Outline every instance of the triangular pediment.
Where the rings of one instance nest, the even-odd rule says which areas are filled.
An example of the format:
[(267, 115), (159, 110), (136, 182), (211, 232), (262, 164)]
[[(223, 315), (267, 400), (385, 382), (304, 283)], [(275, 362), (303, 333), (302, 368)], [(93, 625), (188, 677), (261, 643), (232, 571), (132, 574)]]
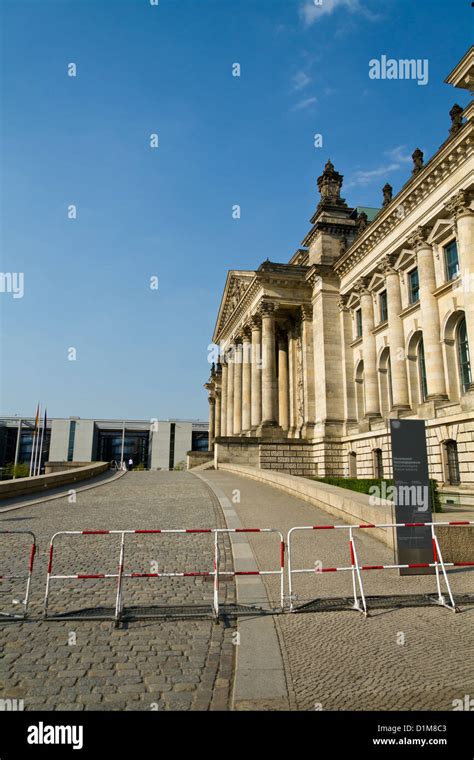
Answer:
[(255, 271), (237, 270), (231, 270), (228, 273), (220, 306), (217, 319), (213, 339), (216, 343), (224, 327), (228, 320), (244, 297), (251, 283), (255, 276)]

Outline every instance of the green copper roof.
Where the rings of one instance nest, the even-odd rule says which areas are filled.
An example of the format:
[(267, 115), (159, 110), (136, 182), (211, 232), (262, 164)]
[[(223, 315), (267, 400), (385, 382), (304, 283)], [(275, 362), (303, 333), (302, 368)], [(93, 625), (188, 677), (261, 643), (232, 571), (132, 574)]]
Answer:
[(373, 221), (373, 220), (379, 212), (381, 210), (377, 208), (367, 207), (356, 207), (358, 214), (363, 213), (364, 211), (367, 216), (369, 222)]

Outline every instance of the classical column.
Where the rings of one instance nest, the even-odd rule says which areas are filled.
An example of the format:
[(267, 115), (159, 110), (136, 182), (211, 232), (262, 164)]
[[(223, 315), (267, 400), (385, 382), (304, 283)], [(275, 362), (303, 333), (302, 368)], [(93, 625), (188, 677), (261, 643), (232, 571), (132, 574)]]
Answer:
[[(474, 211), (471, 207), (471, 194), (465, 190), (461, 190), (447, 203), (446, 208), (454, 218), (456, 227), (458, 252), (462, 277), (463, 294), (466, 325), (471, 357), (474, 357)], [(473, 365), (470, 370), (474, 370)]]
[(262, 417), (262, 357), (261, 334), (261, 319), (257, 316), (252, 318), (251, 323), (251, 338), (252, 342), (251, 351), (251, 425), (253, 429), (260, 425)]
[(242, 344), (242, 431), (248, 431), (251, 427), (251, 351), (252, 347), (251, 342), (251, 332), (249, 328), (244, 328)]
[(363, 277), (359, 280), (355, 288), (359, 293), (362, 316), (362, 349), (364, 368), (365, 408), (365, 417), (374, 417), (380, 415), (380, 405), (376, 361), (376, 347), (375, 336), (373, 335), (374, 323), (374, 319), (373, 298), (371, 293), (368, 289), (368, 278)]
[(355, 421), (357, 417), (356, 411), (355, 394), (355, 390), (353, 376), (354, 370), (353, 353), (350, 345), (353, 339), (351, 321), (349, 317), (349, 310), (347, 306), (347, 296), (341, 296), (338, 302), (340, 317), (341, 349), (342, 355), (342, 367), (344, 414), (345, 421)]
[(235, 347), (231, 345), (227, 358), (228, 369), (227, 382), (227, 400), (226, 423), (226, 436), (231, 437), (233, 434), (234, 400), (234, 351)]
[(235, 347), (234, 364), (234, 394), (233, 433), (235, 435), (240, 435), (242, 428), (242, 343), (238, 342)]
[(382, 261), (379, 268), (385, 276), (385, 280), (387, 296), (388, 324), (388, 333), (390, 353), (390, 363), (393, 409), (409, 409), (409, 397), (405, 350), (405, 344), (403, 324), (400, 314), (402, 307), (399, 275), (393, 265), (396, 257), (388, 254)]
[(208, 446), (208, 450), (212, 451), (214, 447), (215, 433), (215, 398), (214, 393), (210, 392), (209, 395), (209, 423)]
[(223, 360), (222, 365), (221, 395), (221, 424), (219, 434), (222, 436), (226, 436), (227, 422), (227, 389), (228, 367), (227, 363)]
[(220, 436), (221, 424), (221, 390), (216, 388), (215, 397), (215, 419), (214, 438), (218, 438)]
[(314, 361), (312, 309), (312, 305), (305, 305), (301, 307), (301, 330), (302, 350), (303, 372), (304, 414), (303, 430), (302, 434), (304, 438), (314, 438), (316, 413), (315, 410), (315, 392)]
[(426, 232), (419, 226), (416, 231), (408, 238), (408, 244), (416, 253), (418, 266), (419, 284), (419, 297), (426, 371), (426, 376), (428, 395), (428, 400), (442, 400), (447, 398), (443, 358), (440, 331), (440, 323), (437, 298), (433, 295), (436, 285), (433, 250), (431, 245), (426, 242)]
[(288, 362), (288, 338), (286, 333), (279, 332), (278, 337), (278, 422), (283, 431), (288, 432), (289, 424), (289, 385)]
[(264, 301), (261, 305), (262, 329), (262, 425), (275, 426), (276, 422), (277, 399), (276, 392), (275, 321), (274, 313), (276, 307), (273, 303)]

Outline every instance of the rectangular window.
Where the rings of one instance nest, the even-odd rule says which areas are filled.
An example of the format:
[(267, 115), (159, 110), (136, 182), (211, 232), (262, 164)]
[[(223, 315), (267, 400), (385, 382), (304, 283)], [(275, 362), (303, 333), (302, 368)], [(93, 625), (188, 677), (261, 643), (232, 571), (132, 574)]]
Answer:
[(408, 277), (409, 299), (410, 303), (415, 303), (419, 301), (419, 279), (418, 270), (419, 269), (415, 268), (408, 273)]
[(380, 321), (384, 322), (388, 320), (387, 292), (386, 290), (385, 290), (380, 293), (379, 297), (379, 301)]
[(444, 247), (444, 252), (446, 272), (446, 276), (448, 281), (453, 279), (459, 275), (459, 261), (457, 245), (456, 241), (453, 241)]
[(73, 461), (74, 447), (75, 439), (76, 425), (76, 421), (71, 421), (69, 430), (68, 451), (68, 456), (67, 461)]
[(169, 469), (172, 470), (174, 469), (175, 447), (175, 430), (176, 426), (175, 423), (170, 423), (170, 437), (169, 460)]
[(362, 313), (361, 308), (357, 309), (355, 313), (356, 321), (356, 337), (358, 338), (362, 337)]

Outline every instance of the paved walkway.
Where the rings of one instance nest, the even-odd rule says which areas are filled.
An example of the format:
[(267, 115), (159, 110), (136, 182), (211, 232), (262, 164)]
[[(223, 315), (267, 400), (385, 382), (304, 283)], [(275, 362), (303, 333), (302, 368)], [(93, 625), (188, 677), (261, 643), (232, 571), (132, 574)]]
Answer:
[[(66, 498), (34, 505), (0, 515), (0, 528), (34, 530), (40, 550), (35, 569), (30, 608), (31, 618), (24, 622), (0, 622), (0, 699), (24, 699), (24, 709), (60, 710), (109, 709), (227, 709), (229, 702), (233, 659), (232, 626), (215, 625), (212, 620), (132, 621), (116, 631), (111, 622), (79, 620), (41, 620), (49, 539), (58, 530), (208, 527), (224, 527), (220, 505), (203, 483), (190, 473), (132, 472), (114, 483), (78, 493), (76, 504)], [(210, 536), (193, 534), (182, 536), (128, 536), (125, 555), (126, 572), (146, 572), (212, 569), (212, 549)], [(213, 585), (202, 579), (132, 579), (124, 581), (124, 607), (154, 604), (173, 606), (176, 610), (196, 605), (210, 609)], [(118, 538), (114, 536), (60, 537), (55, 552), (54, 572), (59, 574), (116, 572), (118, 561)], [(115, 580), (52, 581), (50, 613), (63, 613), (91, 608), (114, 608)], [(0, 563), (5, 575), (19, 569), (19, 539), (0, 536)], [(0, 609), (6, 609), (21, 589), (4, 583), (0, 592)], [(221, 593), (223, 601), (233, 602), (233, 582), (222, 584)], [(231, 563), (229, 544), (225, 544), (223, 564)]]
[[(471, 661), (474, 644), (474, 607), (466, 606), (460, 615), (438, 607), (404, 607), (373, 610), (369, 619), (352, 610), (323, 611), (274, 617), (279, 633), (282, 658), (285, 664), (290, 704), (298, 710), (451, 710), (453, 700), (474, 695), (474, 675)], [(336, 522), (330, 515), (282, 491), (224, 471), (208, 471), (202, 475), (210, 485), (226, 495), (244, 527), (273, 527), (285, 533), (295, 525), (332, 524)], [(318, 560), (325, 566), (349, 565), (347, 538), (344, 531), (300, 533), (295, 543), (295, 567), (313, 567)], [(366, 595), (430, 594), (435, 591), (435, 577), (399, 577), (396, 571), (389, 570), (363, 574)], [(329, 573), (317, 576), (311, 574), (297, 576), (296, 589), (300, 602), (322, 596), (351, 597), (351, 573)], [(279, 563), (274, 541), (266, 534), (250, 534), (249, 539), (260, 569), (276, 568)], [(389, 549), (371, 537), (369, 532), (361, 532), (359, 539), (359, 560), (367, 565), (391, 562)], [(472, 593), (474, 589), (474, 571), (456, 569), (449, 573), (454, 593)], [(274, 577), (268, 576), (265, 582), (270, 598), (276, 603), (279, 585)]]

